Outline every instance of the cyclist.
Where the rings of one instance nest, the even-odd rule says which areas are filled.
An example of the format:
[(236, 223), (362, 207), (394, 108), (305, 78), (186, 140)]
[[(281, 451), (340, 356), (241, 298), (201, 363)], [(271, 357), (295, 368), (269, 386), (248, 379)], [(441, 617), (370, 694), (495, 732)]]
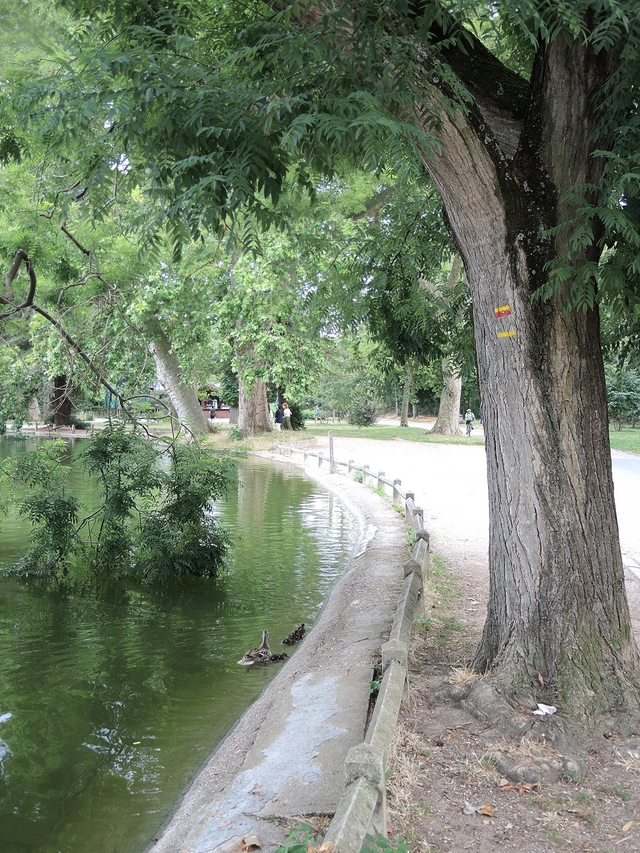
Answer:
[(473, 428), (473, 424), (475, 419), (475, 415), (469, 407), (465, 413), (466, 435), (470, 436)]

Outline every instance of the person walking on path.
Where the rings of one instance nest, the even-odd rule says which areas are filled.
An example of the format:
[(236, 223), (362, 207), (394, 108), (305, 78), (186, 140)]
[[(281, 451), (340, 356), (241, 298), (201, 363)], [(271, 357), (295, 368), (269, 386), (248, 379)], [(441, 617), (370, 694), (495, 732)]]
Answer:
[(274, 416), (275, 427), (277, 431), (280, 431), (282, 427), (283, 417), (283, 408), (281, 403), (279, 403)]
[(283, 412), (283, 430), (292, 430), (291, 423), (291, 411), (287, 403), (285, 401)]

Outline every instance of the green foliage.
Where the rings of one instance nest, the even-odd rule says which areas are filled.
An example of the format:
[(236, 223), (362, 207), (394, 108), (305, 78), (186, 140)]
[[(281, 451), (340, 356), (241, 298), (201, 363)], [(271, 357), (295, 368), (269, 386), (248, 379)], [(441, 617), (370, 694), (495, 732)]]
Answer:
[(287, 838), (279, 848), (274, 853), (309, 853), (310, 846), (315, 845), (321, 844), (321, 837), (315, 838), (310, 828), (304, 825), (299, 825), (291, 828)]
[(290, 423), (293, 430), (302, 430), (306, 429), (303, 411), (298, 403), (288, 402), (291, 413)]
[(219, 373), (220, 395), (221, 399), (229, 406), (237, 407), (239, 402), (239, 389), (238, 378), (228, 365)]
[(170, 576), (193, 575), (203, 577), (216, 577), (230, 540), (210, 511), (210, 500), (222, 497), (226, 492), (230, 471), (229, 463), (220, 457), (213, 457), (199, 444), (192, 444), (184, 446), (173, 445), (169, 448), (172, 464), (165, 486), (164, 502), (142, 521), (136, 564), (138, 572), (142, 572), (147, 580), (161, 581)]
[(14, 569), (19, 573), (27, 576), (38, 575), (52, 575), (60, 571), (64, 574), (68, 574), (70, 559), (79, 546), (76, 526), (80, 501), (64, 492), (67, 469), (62, 463), (68, 451), (64, 440), (46, 442), (34, 452), (24, 452), (6, 460), (1, 474), (12, 483), (12, 501), (17, 505), (20, 515), (27, 517), (32, 525), (29, 550)]
[(367, 427), (373, 425), (382, 414), (381, 408), (378, 402), (368, 397), (360, 397), (353, 400), (347, 414), (348, 424), (360, 427)]
[(607, 401), (609, 417), (617, 422), (618, 429), (622, 428), (623, 421), (631, 420), (635, 423), (640, 417), (640, 371), (630, 368), (608, 366), (606, 370), (607, 392)]
[(81, 454), (81, 462), (87, 472), (97, 477), (101, 487), (102, 504), (87, 522), (88, 534), (87, 555), (94, 570), (125, 574), (133, 574), (135, 566), (130, 525), (133, 515), (140, 522), (141, 507), (138, 502), (150, 502), (154, 498), (159, 498), (165, 479), (164, 473), (159, 466), (158, 450), (138, 434), (125, 431), (124, 427), (112, 426), (96, 436)]
[(376, 830), (374, 835), (367, 834), (365, 837), (365, 842), (362, 848), (362, 853), (392, 853), (393, 850), (396, 853), (410, 853), (412, 848), (410, 844), (406, 843), (401, 836), (397, 836), (395, 840), (395, 844), (391, 843), (388, 838)]
[(233, 459), (214, 454), (195, 441), (188, 445), (158, 444), (122, 427), (109, 427), (89, 442), (85, 450), (72, 460), (97, 479), (101, 487), (101, 502), (89, 515), (78, 522), (79, 501), (64, 492), (64, 466), (60, 465), (67, 451), (63, 441), (49, 442), (35, 451), (23, 453), (5, 463), (4, 472), (18, 488), (13, 500), (32, 523), (31, 548), (16, 568), (21, 574), (67, 574), (72, 555), (77, 555), (83, 565), (116, 578), (127, 576), (150, 582), (161, 582), (173, 577), (187, 576), (216, 577), (223, 562), (230, 539), (212, 514), (210, 502), (224, 495), (233, 473)]

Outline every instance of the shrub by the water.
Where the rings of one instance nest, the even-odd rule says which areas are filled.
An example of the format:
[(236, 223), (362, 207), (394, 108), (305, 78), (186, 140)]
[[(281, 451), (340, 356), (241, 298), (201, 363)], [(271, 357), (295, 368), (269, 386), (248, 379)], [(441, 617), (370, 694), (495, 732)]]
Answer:
[(19, 573), (45, 575), (67, 574), (71, 566), (90, 568), (98, 574), (107, 573), (115, 577), (132, 576), (148, 581), (160, 581), (172, 576), (194, 575), (204, 577), (217, 576), (229, 543), (228, 535), (211, 513), (210, 502), (225, 495), (236, 465), (230, 456), (217, 453), (200, 444), (156, 443), (120, 426), (107, 428), (90, 441), (85, 449), (71, 460), (72, 465), (81, 465), (87, 473), (97, 478), (101, 488), (101, 505), (79, 521), (80, 502), (65, 492), (67, 446), (63, 440), (47, 442), (34, 451), (6, 460), (1, 471), (12, 483), (11, 500), (32, 523), (29, 549), (14, 569)]

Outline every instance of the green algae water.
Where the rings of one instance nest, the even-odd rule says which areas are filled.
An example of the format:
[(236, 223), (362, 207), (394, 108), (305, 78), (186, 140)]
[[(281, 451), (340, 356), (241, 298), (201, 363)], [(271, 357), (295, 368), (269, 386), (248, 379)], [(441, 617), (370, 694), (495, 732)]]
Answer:
[[(346, 568), (357, 534), (356, 522), (340, 503), (296, 469), (253, 458), (240, 462), (238, 487), (215, 511), (236, 538), (226, 575), (215, 581), (201, 579), (160, 589), (54, 587), (0, 578), (0, 853), (139, 853), (150, 843), (178, 797), (208, 755), (282, 665), (244, 667), (236, 665), (246, 649), (259, 644), (263, 627), (268, 629), (274, 650), (284, 650), (279, 641), (301, 622), (312, 625), (335, 581)], [(0, 561), (11, 562), (23, 551), (29, 529), (18, 519), (8, 518), (0, 530)], [(29, 449), (33, 444), (4, 438), (0, 443), (0, 456)], [(92, 486), (80, 484), (89, 494)]]

